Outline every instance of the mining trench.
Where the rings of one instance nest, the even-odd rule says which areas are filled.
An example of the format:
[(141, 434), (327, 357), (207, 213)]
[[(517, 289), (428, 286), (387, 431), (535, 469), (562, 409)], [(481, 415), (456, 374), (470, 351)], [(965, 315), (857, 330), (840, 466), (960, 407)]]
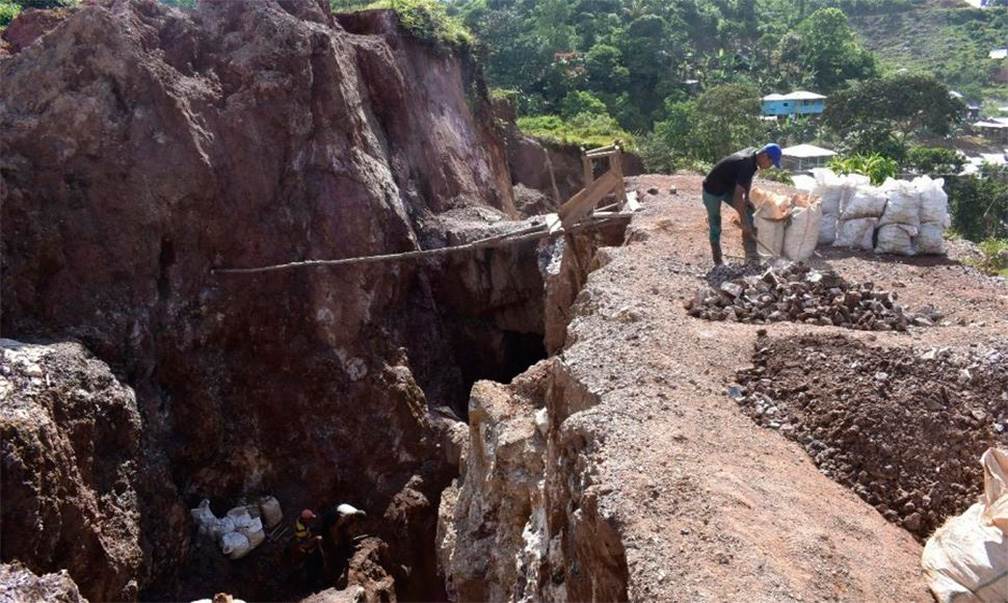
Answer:
[[(549, 324), (564, 318), (585, 279), (597, 247), (622, 244), (624, 223), (595, 232), (455, 255), (424, 266), (418, 274), (435, 305), (440, 329), (448, 347), (412, 348), (403, 351), (437, 425), (435, 437), (450, 437), (449, 423), (468, 424), (469, 391), (478, 380), (507, 383), (547, 355), (546, 332), (552, 331), (554, 351), (563, 340), (555, 341), (567, 324)], [(310, 578), (290, 558), (287, 539), (269, 540), (238, 561), (226, 559), (213, 539), (193, 532), (189, 553), (175, 577), (144, 592), (141, 598), (155, 600), (196, 598), (222, 590), (254, 601), (300, 598), (323, 589), (360, 585), (370, 600), (433, 601), (449, 598), (435, 560), (435, 521), (441, 492), (458, 474), (458, 464), (433, 473), (418, 469), (419, 479), (409, 496), (396, 495), (388, 504), (393, 513), (368, 503), (371, 483), (341, 484), (339, 495), (332, 503), (350, 502), (369, 512), (367, 517), (338, 533), (333, 516), (320, 512), (328, 557), (323, 573)], [(221, 517), (233, 506), (254, 501), (259, 493), (249, 492), (240, 497), (210, 497), (211, 510)], [(276, 481), (272, 487), (283, 503), (295, 498), (299, 483)], [(324, 445), (315, 453), (312, 442), (305, 443), (304, 455), (325, 454)], [(185, 499), (188, 507), (197, 507), (202, 495), (193, 494)], [(284, 513), (296, 513), (300, 507), (287, 504)], [(402, 525), (387, 525), (390, 517), (399, 517)], [(444, 441), (437, 444), (438, 450), (452, 446)], [(443, 349), (451, 350), (451, 354), (431, 353)], [(420, 504), (410, 497), (425, 498)], [(409, 534), (398, 532), (405, 525)]]

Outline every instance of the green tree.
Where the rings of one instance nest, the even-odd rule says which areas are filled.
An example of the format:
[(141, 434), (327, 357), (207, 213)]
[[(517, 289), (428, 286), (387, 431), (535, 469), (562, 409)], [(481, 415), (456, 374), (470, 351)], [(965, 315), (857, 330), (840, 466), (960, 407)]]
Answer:
[(904, 138), (915, 133), (923, 132), (939, 135), (948, 134), (952, 127), (961, 120), (965, 107), (960, 101), (950, 96), (948, 88), (929, 75), (913, 74), (898, 74), (893, 76), (865, 80), (831, 96), (823, 116), (824, 121), (834, 132), (843, 133), (872, 124), (880, 125), (899, 134)]
[(811, 71), (818, 91), (825, 93), (839, 89), (849, 80), (856, 80), (877, 75), (877, 68), (873, 55), (861, 47), (843, 12), (835, 8), (824, 8), (816, 11), (799, 25), (798, 30), (801, 39), (800, 54), (802, 65)]
[(958, 174), (962, 169), (966, 159), (955, 149), (936, 147), (915, 146), (909, 149), (905, 163), (906, 167), (920, 174), (937, 175)]
[(736, 84), (723, 84), (709, 89), (696, 99), (696, 109), (690, 133), (692, 153), (697, 159), (714, 162), (724, 156), (745, 147), (757, 144), (761, 130), (761, 125), (758, 116), (760, 112), (759, 92), (751, 86)]
[(613, 46), (601, 43), (592, 46), (585, 56), (585, 67), (589, 85), (592, 90), (600, 92), (611, 92), (615, 93), (625, 89), (629, 79), (629, 71), (622, 63), (622, 55), (619, 49)]

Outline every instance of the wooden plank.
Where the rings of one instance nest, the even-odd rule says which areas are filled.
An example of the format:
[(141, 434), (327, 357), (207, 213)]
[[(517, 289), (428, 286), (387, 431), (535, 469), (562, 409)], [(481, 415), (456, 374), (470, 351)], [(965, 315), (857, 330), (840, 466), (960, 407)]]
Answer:
[(593, 165), (590, 159), (586, 155), (582, 155), (582, 162), (584, 186), (586, 189), (594, 180)]
[(609, 146), (601, 147), (597, 148), (588, 150), (585, 154), (590, 157), (596, 157), (605, 156), (609, 154), (618, 149), (618, 145), (607, 145)]
[(617, 201), (620, 205), (621, 209), (626, 203), (626, 193), (624, 183), (624, 178), (622, 162), (622, 153), (620, 148), (616, 145), (616, 150), (610, 158), (610, 168), (616, 175), (619, 181), (619, 186), (616, 193)]
[(558, 213), (565, 228), (569, 227), (585, 216), (589, 215), (596, 205), (605, 195), (614, 190), (617, 186), (622, 187), (622, 181), (612, 171), (608, 171), (590, 185), (580, 191), (559, 208)]

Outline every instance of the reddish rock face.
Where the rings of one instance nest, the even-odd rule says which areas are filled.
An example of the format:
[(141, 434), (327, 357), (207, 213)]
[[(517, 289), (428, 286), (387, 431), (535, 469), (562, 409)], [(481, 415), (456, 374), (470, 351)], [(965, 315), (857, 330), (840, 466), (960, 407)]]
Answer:
[(69, 11), (61, 10), (44, 10), (28, 9), (23, 12), (0, 33), (0, 39), (6, 42), (12, 52), (17, 52), (31, 44), (41, 36), (54, 28), (67, 17)]
[[(106, 366), (77, 344), (31, 345), (0, 339), (0, 450), (2, 454), (2, 540), (0, 546), (4, 560), (17, 559), (39, 575), (55, 568), (67, 570), (80, 584), (84, 596), (95, 601), (136, 599), (138, 578), (142, 574), (141, 521), (137, 501), (140, 419), (133, 392), (119, 383)], [(167, 506), (158, 513), (158, 521), (173, 522), (187, 534), (184, 508)], [(29, 600), (15, 596), (12, 600)]]
[[(286, 510), (348, 502), (368, 512), (367, 532), (384, 540), (396, 561), (396, 587), (424, 599), (439, 595), (424, 575), (433, 555), (433, 521), (440, 491), (453, 473), (426, 410), (464, 396), (465, 384), (452, 342), (456, 320), (445, 320), (436, 291), (451, 289), (451, 278), (434, 265), (384, 264), (279, 272), (250, 276), (212, 275), (210, 269), (405, 251), (430, 238), (439, 213), (493, 207), (499, 219), (515, 215), (502, 144), (473, 117), (485, 101), (485, 90), (467, 63), (405, 36), (390, 13), (363, 14), (348, 33), (330, 19), (325, 2), (305, 0), (202, 2), (192, 15), (163, 7), (152, 0), (118, 0), (79, 8), (48, 33), (0, 63), (0, 172), (7, 189), (2, 200), (4, 335), (26, 339), (77, 338), (135, 388), (142, 425), (128, 439), (138, 446), (143, 479), (137, 485), (140, 511), (196, 505), (203, 496), (226, 504), (247, 493), (274, 493)], [(172, 574), (184, 561), (190, 532), (176, 524), (142, 521), (144, 564), (136, 576), (141, 596), (183, 598), (223, 590), (240, 595), (250, 589), (240, 570), (199, 583), (197, 593)], [(468, 329), (503, 324), (500, 316), (475, 313), (463, 321)], [(41, 571), (62, 568), (55, 557), (25, 552)], [(86, 593), (90, 577), (71, 572)]]

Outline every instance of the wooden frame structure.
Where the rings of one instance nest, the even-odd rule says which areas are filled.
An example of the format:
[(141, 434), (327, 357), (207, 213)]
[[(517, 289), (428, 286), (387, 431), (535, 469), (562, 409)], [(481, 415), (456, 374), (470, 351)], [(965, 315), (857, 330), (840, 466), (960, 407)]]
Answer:
[[(618, 140), (612, 145), (583, 151), (582, 164), (584, 179), (584, 187), (557, 210), (562, 224), (565, 228), (571, 226), (594, 211), (598, 203), (609, 194), (615, 194), (617, 211), (622, 209), (628, 202), (623, 179), (622, 150)], [(594, 175), (594, 161), (608, 160), (608, 170), (596, 179)]]

